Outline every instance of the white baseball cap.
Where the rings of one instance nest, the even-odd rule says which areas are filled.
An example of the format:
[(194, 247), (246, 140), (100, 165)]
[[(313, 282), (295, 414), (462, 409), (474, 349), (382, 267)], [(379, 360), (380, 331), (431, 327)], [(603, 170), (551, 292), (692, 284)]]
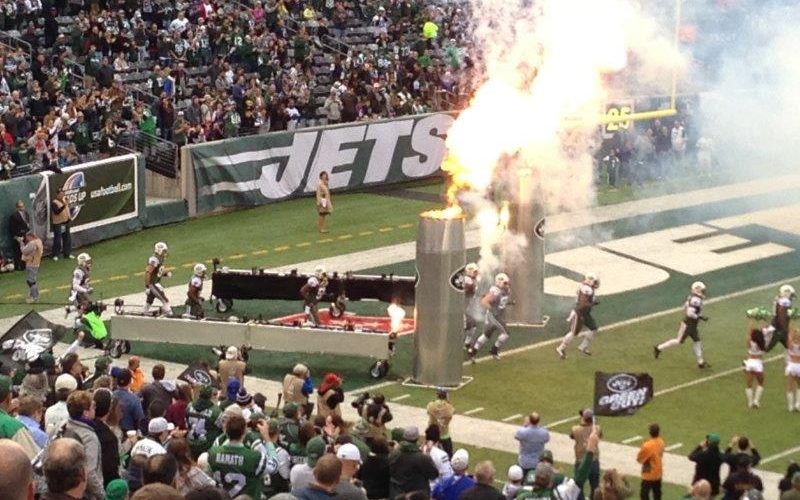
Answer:
[(467, 450), (463, 449), (458, 449), (453, 455), (451, 461), (451, 465), (455, 471), (464, 471), (468, 469), (469, 465), (469, 454)]
[(508, 479), (511, 481), (521, 481), (523, 478), (523, 469), (518, 465), (514, 464), (509, 467), (508, 472)]
[(359, 449), (354, 445), (350, 443), (347, 443), (340, 446), (337, 451), (336, 455), (338, 459), (345, 460), (349, 460), (356, 461), (360, 464), (362, 463), (361, 459), (361, 455)]
[(175, 426), (162, 417), (158, 417), (151, 420), (148, 425), (148, 434), (159, 434), (163, 432), (170, 431), (174, 430)]
[(226, 356), (225, 356), (227, 360), (233, 360), (237, 358), (239, 354), (238, 349), (238, 348), (234, 346), (229, 346), (231, 347), (228, 347), (226, 352)]
[(55, 391), (62, 389), (67, 389), (70, 391), (75, 391), (77, 388), (77, 380), (70, 374), (65, 373), (58, 376), (55, 382), (54, 387)]

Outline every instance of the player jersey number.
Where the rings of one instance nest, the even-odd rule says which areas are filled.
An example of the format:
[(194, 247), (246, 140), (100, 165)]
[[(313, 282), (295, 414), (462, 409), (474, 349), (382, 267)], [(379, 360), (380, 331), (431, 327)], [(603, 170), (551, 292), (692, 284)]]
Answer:
[(632, 113), (632, 107), (629, 105), (621, 105), (617, 106), (611, 106), (607, 109), (606, 114), (607, 118), (614, 120), (606, 125), (606, 131), (610, 132), (614, 132), (620, 129), (629, 129), (631, 124), (631, 120), (617, 121), (620, 119), (624, 119)]
[(215, 472), (215, 480), (223, 485), (224, 488), (233, 499), (238, 496), (245, 487), (247, 482), (246, 476), (244, 474), (233, 472), (229, 472), (224, 475), (224, 481), (221, 477), (220, 471)]

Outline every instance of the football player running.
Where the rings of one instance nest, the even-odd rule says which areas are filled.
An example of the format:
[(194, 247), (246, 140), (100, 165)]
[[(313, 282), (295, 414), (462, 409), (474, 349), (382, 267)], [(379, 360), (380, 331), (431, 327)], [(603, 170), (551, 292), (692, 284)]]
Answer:
[(504, 273), (498, 273), (495, 278), (495, 285), (481, 298), (481, 305), (486, 311), (484, 330), (475, 342), (474, 345), (467, 350), (469, 356), (473, 363), (478, 352), (485, 343), (491, 338), (495, 331), (500, 332), (496, 341), (491, 349), (491, 353), (494, 359), (499, 359), (499, 348), (508, 340), (509, 336), (504, 317), (506, 308), (509, 303), (510, 295), (510, 281), (508, 275)]
[(787, 341), (786, 364), (785, 373), (787, 386), (786, 391), (786, 398), (789, 411), (800, 411), (800, 330), (796, 329), (790, 330)]
[(144, 277), (145, 283), (146, 302), (144, 308), (144, 312), (148, 313), (155, 300), (158, 299), (161, 303), (160, 309), (163, 314), (172, 315), (172, 310), (164, 288), (160, 282), (163, 277), (171, 277), (172, 273), (164, 270), (164, 265), (168, 250), (167, 244), (163, 242), (159, 242), (154, 245), (154, 254), (148, 259)]
[(478, 312), (478, 306), (475, 300), (477, 283), (479, 276), (479, 269), (477, 263), (468, 263), (465, 267), (463, 281), (463, 288), (465, 296), (464, 336), (464, 348), (469, 349), (472, 345), (478, 322), (475, 318)]
[[(590, 343), (598, 331), (597, 325), (591, 314), (592, 308), (598, 303), (596, 299), (596, 291), (600, 285), (600, 281), (594, 273), (588, 273), (578, 288), (576, 304), (566, 320), (570, 323), (570, 330), (566, 333), (556, 351), (562, 360), (566, 358), (566, 349), (575, 337), (582, 335), (583, 339), (579, 347), (579, 351), (586, 355), (591, 355), (589, 348)], [(586, 333), (581, 333), (585, 326), (587, 330)]]
[(204, 316), (204, 310), (202, 305), (205, 300), (201, 295), (204, 281), (207, 271), (207, 267), (201, 263), (196, 263), (193, 269), (193, 274), (188, 284), (187, 297), (185, 304), (190, 315), (201, 320)]
[(707, 317), (701, 315), (701, 312), (706, 292), (706, 286), (703, 282), (697, 281), (692, 284), (690, 288), (690, 295), (688, 296), (684, 305), (684, 317), (678, 330), (676, 337), (653, 347), (654, 357), (657, 359), (664, 350), (681, 344), (685, 341), (687, 337), (693, 339), (693, 349), (697, 362), (699, 368), (710, 368), (710, 364), (704, 360), (702, 342), (699, 337), (698, 324), (699, 321), (707, 321)]
[(307, 282), (300, 288), (300, 293), (304, 301), (304, 312), (307, 317), (307, 321), (314, 326), (320, 326), (320, 321), (318, 311), (318, 303), (324, 297), (328, 283), (327, 275), (324, 267), (318, 266), (315, 270), (314, 275), (308, 278)]
[(766, 348), (767, 353), (779, 342), (786, 348), (787, 344), (786, 338), (789, 331), (791, 318), (790, 312), (792, 307), (793, 299), (796, 297), (794, 288), (791, 285), (785, 284), (779, 288), (779, 292), (774, 301), (773, 306), (773, 315), (771, 324), (774, 328), (774, 333)]
[(71, 286), (71, 291), (68, 299), (70, 303), (66, 309), (67, 316), (71, 312), (76, 311), (80, 311), (82, 307), (91, 302), (89, 295), (94, 291), (90, 284), (90, 276), (93, 263), (89, 254), (84, 252), (77, 255), (77, 266), (73, 272)]

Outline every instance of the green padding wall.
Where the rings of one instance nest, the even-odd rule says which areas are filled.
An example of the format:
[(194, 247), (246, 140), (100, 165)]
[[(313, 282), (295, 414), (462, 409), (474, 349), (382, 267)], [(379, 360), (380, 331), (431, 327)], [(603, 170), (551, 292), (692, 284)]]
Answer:
[(147, 206), (145, 211), (144, 224), (145, 227), (151, 227), (173, 223), (182, 222), (188, 219), (188, 209), (185, 200), (177, 200), (173, 201), (152, 204)]

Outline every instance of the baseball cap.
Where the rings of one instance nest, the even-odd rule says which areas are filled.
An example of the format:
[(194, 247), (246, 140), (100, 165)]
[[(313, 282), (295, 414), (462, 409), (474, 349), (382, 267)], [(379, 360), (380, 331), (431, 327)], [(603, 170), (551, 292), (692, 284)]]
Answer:
[(419, 429), (415, 426), (410, 426), (405, 428), (404, 427), (403, 436), (403, 440), (410, 442), (416, 442), (419, 438)]
[(126, 481), (122, 479), (115, 479), (110, 481), (106, 487), (106, 500), (122, 500), (126, 499), (129, 492), (129, 489)]
[(57, 391), (61, 389), (67, 389), (70, 391), (75, 391), (78, 386), (77, 381), (72, 375), (64, 373), (58, 376), (54, 385), (54, 389)]
[(158, 417), (151, 420), (148, 425), (148, 434), (159, 434), (163, 432), (170, 431), (174, 430), (175, 427), (174, 424), (168, 422), (164, 417)]
[(131, 384), (132, 378), (132, 374), (130, 370), (126, 369), (120, 369), (116, 377), (118, 385), (125, 387)]
[(307, 464), (313, 468), (316, 464), (319, 458), (325, 454), (327, 445), (322, 437), (316, 436), (309, 440), (306, 446)]
[(459, 471), (467, 470), (469, 466), (469, 455), (468, 451), (462, 448), (455, 451), (451, 459), (451, 465), (454, 470)]
[(298, 411), (298, 405), (295, 403), (291, 402), (284, 405), (283, 412), (284, 416), (289, 417), (293, 417), (297, 415)]
[(360, 451), (359, 451), (358, 447), (351, 443), (347, 443), (340, 446), (336, 454), (337, 458), (344, 460), (349, 460), (356, 461), (360, 464), (362, 463)]
[(554, 461), (554, 460), (552, 451), (546, 449), (541, 452), (539, 459), (541, 461), (547, 462), (553, 465)]
[(711, 433), (706, 436), (709, 443), (715, 444), (719, 444), (721, 440), (719, 434), (715, 433)]
[(226, 355), (225, 356), (227, 360), (233, 360), (237, 358), (239, 353), (237, 347), (233, 346), (229, 346), (226, 351)]
[(511, 481), (521, 481), (523, 478), (523, 469), (519, 465), (513, 464), (515, 465), (510, 466), (508, 470), (508, 479)]

